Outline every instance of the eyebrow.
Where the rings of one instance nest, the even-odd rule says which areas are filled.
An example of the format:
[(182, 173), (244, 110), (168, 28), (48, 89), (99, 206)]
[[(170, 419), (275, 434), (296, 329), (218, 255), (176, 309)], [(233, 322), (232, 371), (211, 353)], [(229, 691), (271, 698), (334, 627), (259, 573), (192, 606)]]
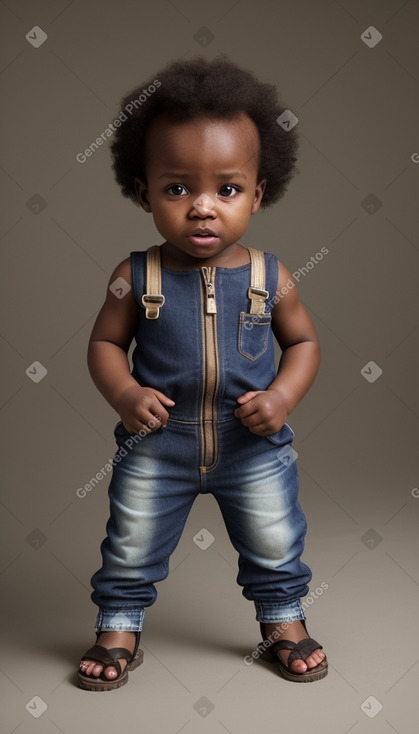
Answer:
[[(215, 174), (217, 178), (222, 179), (229, 179), (238, 178), (247, 179), (247, 176), (239, 171), (235, 171), (229, 172), (228, 171)], [(169, 171), (159, 176), (159, 179), (164, 178), (176, 179), (178, 180), (190, 178), (190, 174), (186, 173), (182, 173), (174, 171)]]

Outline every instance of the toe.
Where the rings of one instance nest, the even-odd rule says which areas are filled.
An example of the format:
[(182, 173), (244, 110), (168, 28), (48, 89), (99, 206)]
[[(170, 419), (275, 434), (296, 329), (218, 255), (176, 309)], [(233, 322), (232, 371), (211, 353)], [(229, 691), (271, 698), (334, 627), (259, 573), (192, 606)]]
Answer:
[(80, 662), (80, 669), (83, 674), (86, 675), (91, 675), (93, 670), (95, 667), (95, 663), (91, 661), (87, 661), (85, 660)]
[[(300, 658), (293, 661), (289, 666), (292, 672), (297, 673), (305, 673), (309, 669), (316, 667), (326, 657), (324, 651), (318, 649), (311, 654), (311, 655), (307, 657), (306, 661)], [(287, 663), (289, 655), (289, 653), (283, 654), (282, 652), (281, 657), (284, 663)]]
[(292, 662), (290, 667), (293, 672), (298, 673), (302, 673), (306, 672), (308, 666), (307, 665), (302, 659), (297, 659)]
[(105, 676), (109, 679), (114, 679), (116, 678), (118, 674), (115, 667), (108, 667), (105, 671)]
[(91, 660), (82, 660), (80, 663), (80, 669), (81, 667), (84, 671), (91, 667), (93, 663), (92, 662)]
[(325, 654), (319, 649), (315, 651), (309, 656), (308, 656), (306, 661), (309, 668), (315, 667), (316, 666), (320, 663), (321, 663), (325, 656)]
[[(302, 673), (306, 672), (307, 668), (307, 664), (301, 658), (293, 661), (289, 664), (289, 668), (295, 673)], [(280, 653), (280, 657), (285, 664), (288, 664), (289, 652), (285, 652)]]
[(103, 668), (103, 666), (99, 664), (93, 664), (90, 675), (91, 674), (92, 674), (96, 677), (98, 677), (101, 675)]
[[(80, 669), (83, 674), (92, 676), (96, 677), (100, 677), (104, 667), (100, 664), (95, 663), (91, 661), (83, 661), (80, 665)], [(109, 679), (115, 679), (118, 675), (117, 671), (115, 667), (109, 666), (105, 671), (105, 676)], [(121, 669), (123, 669), (123, 663), (121, 663)], [(83, 666), (83, 662), (86, 664)]]

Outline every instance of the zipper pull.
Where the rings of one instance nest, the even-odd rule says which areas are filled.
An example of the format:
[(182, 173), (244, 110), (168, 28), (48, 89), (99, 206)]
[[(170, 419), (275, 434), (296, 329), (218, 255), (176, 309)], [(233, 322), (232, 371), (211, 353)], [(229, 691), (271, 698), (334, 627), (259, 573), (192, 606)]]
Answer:
[(215, 273), (216, 267), (208, 268), (204, 266), (201, 268), (206, 290), (206, 313), (211, 314), (217, 313), (214, 283)]

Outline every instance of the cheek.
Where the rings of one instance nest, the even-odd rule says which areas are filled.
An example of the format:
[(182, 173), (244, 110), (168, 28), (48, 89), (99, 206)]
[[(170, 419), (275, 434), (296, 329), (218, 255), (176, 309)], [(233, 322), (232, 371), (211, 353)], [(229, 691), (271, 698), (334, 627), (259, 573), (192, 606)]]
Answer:
[(168, 215), (168, 209), (167, 202), (159, 196), (155, 196), (150, 198), (150, 202), (152, 207), (153, 213), (160, 219), (165, 219)]
[(181, 216), (180, 208), (166, 205), (159, 205), (153, 210), (154, 220), (157, 227), (169, 230), (176, 226)]
[(234, 215), (237, 219), (237, 222), (241, 224), (250, 218), (252, 212), (253, 202), (253, 197), (249, 197), (243, 198), (234, 213)]

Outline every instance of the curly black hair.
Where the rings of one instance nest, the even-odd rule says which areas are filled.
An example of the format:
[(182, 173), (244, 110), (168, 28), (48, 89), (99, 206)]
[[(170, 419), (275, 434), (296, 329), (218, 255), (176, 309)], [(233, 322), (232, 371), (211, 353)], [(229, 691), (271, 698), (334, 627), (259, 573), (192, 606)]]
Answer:
[(146, 182), (145, 161), (145, 141), (147, 128), (156, 116), (168, 112), (175, 121), (187, 121), (203, 115), (219, 119), (233, 119), (242, 112), (246, 113), (258, 127), (261, 146), (258, 181), (266, 177), (266, 186), (260, 207), (267, 207), (279, 200), (285, 192), (296, 170), (298, 138), (294, 127), (286, 132), (276, 120), (286, 109), (278, 100), (275, 86), (258, 81), (252, 73), (239, 67), (228, 59), (224, 54), (210, 61), (202, 57), (170, 63), (151, 80), (141, 85), (123, 98), (119, 126), (116, 130), (111, 146), (113, 172), (123, 194), (139, 205), (135, 190), (134, 177)]

